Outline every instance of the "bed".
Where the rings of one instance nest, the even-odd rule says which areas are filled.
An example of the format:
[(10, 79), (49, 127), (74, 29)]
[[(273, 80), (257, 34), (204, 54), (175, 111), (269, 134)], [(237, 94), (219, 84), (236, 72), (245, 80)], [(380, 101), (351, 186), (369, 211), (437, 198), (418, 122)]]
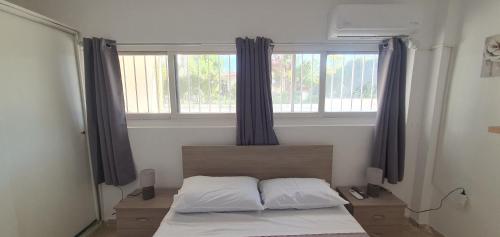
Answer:
[[(171, 211), (166, 215), (154, 236), (158, 237), (181, 236), (199, 236), (222, 237), (253, 236), (258, 237), (267, 236), (280, 237), (284, 236), (345, 237), (368, 237), (365, 231), (343, 206), (339, 206), (331, 208), (300, 210), (268, 210), (253, 212), (195, 213), (183, 214)], [(332, 161), (333, 145), (310, 145), (288, 146), (278, 145), (280, 146), (183, 146), (182, 151), (184, 178), (200, 175), (209, 176), (249, 176), (261, 179), (296, 177), (303, 178), (319, 178), (332, 183)]]

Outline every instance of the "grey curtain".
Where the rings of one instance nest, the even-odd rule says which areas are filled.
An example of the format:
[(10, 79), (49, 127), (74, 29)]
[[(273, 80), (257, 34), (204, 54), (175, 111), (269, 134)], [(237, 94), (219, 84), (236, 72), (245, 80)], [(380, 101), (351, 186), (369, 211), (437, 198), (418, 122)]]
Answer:
[(237, 145), (276, 145), (279, 143), (274, 131), (274, 127), (271, 88), (271, 55), (272, 51), (271, 40), (263, 37), (257, 37), (257, 39), (241, 38), (236, 38), (237, 58), (237, 99), (236, 103), (237, 123)]
[(394, 184), (403, 180), (404, 173), (405, 153), (405, 102), (406, 82), (407, 48), (404, 42), (399, 38), (394, 38), (383, 41), (379, 46), (378, 83), (378, 110), (376, 123), (374, 145), (372, 161), (372, 166), (384, 170), (384, 176), (388, 182)]
[(136, 179), (136, 172), (131, 150), (128, 134), (121, 77), (118, 56), (114, 41), (95, 38), (84, 38), (85, 85), (89, 144), (91, 155), (91, 160), (96, 184), (103, 183), (116, 186), (128, 184)]

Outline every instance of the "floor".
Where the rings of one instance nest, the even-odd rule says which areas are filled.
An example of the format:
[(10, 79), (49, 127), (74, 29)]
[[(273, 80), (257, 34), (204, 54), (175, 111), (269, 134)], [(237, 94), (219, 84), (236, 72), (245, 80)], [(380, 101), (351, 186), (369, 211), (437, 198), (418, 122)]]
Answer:
[[(441, 235), (431, 234), (429, 230), (425, 230), (409, 223), (407, 229), (404, 230), (404, 234), (400, 236), (403, 237), (442, 237)], [(116, 231), (116, 225), (114, 224), (104, 224), (99, 227), (99, 229), (90, 237), (118, 237)]]

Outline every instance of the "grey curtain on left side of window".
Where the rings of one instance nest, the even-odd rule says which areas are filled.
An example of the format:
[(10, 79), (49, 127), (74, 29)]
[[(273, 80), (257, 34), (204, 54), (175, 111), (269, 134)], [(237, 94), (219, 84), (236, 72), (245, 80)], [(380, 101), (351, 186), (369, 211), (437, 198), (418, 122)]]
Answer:
[(84, 45), (85, 79), (85, 87), (89, 144), (90, 148), (91, 158), (95, 182), (99, 184), (104, 182), (109, 185), (119, 186), (127, 184), (136, 179), (136, 171), (129, 140), (127, 126), (121, 77), (118, 54), (114, 41), (96, 38), (84, 38)]
[(236, 103), (237, 125), (237, 145), (278, 145), (279, 143), (273, 127), (274, 125), (273, 116), (271, 84), (271, 57), (272, 51), (271, 40), (263, 37), (257, 37), (257, 39), (241, 38), (236, 38), (237, 58), (237, 99)]
[(405, 139), (406, 117), (405, 99), (406, 95), (406, 78), (407, 56), (407, 47), (401, 38), (393, 38), (383, 41), (379, 46), (378, 85), (378, 110), (376, 123), (374, 145), (372, 155), (372, 166), (384, 170), (384, 177), (388, 182), (394, 184), (403, 180), (404, 175), (405, 155)]

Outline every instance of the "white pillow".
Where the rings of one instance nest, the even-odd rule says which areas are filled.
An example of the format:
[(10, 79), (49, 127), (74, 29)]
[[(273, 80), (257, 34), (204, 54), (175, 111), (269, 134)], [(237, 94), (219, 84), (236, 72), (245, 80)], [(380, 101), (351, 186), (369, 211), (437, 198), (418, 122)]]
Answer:
[(221, 177), (195, 176), (185, 179), (183, 184), (177, 195), (174, 196), (174, 202), (172, 205), (173, 210), (179, 213), (212, 212), (248, 211), (258, 211), (263, 209), (258, 189), (258, 179), (251, 177)]
[(279, 179), (262, 180), (259, 184), (262, 200), (266, 209), (305, 209), (324, 208), (347, 204), (348, 202), (339, 196), (337, 192), (330, 188), (330, 185), (324, 180), (313, 178), (277, 178)]

